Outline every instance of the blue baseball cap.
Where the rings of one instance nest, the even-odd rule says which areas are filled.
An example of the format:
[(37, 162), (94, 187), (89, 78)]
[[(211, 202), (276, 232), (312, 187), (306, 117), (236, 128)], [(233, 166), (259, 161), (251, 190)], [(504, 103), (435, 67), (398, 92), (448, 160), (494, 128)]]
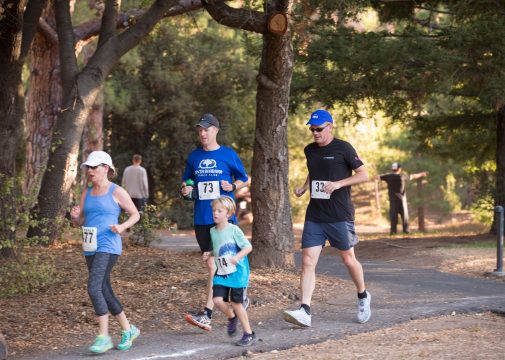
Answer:
[(332, 123), (333, 122), (331, 114), (328, 111), (320, 109), (312, 113), (310, 119), (307, 123), (306, 125), (312, 125), (319, 126), (325, 123), (326, 122)]

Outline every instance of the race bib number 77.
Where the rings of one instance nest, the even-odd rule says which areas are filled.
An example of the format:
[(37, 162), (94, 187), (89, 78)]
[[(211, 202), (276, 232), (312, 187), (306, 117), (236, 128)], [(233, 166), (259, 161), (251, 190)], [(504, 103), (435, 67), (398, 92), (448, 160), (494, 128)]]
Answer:
[(330, 199), (330, 194), (326, 193), (324, 190), (325, 185), (329, 181), (323, 181), (313, 180), (311, 183), (311, 198), (320, 199)]
[(97, 249), (97, 227), (87, 227), (83, 226), (82, 229), (83, 250), (86, 252), (95, 252)]

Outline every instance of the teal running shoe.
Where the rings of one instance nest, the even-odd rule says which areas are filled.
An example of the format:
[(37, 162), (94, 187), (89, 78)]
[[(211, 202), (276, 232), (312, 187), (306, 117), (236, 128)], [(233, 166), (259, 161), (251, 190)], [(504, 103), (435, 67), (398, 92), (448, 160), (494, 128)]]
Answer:
[(140, 335), (140, 331), (136, 326), (132, 325), (131, 325), (129, 331), (125, 330), (124, 329), (121, 333), (121, 342), (118, 344), (117, 349), (122, 350), (126, 350), (130, 349), (132, 345), (134, 340)]
[(95, 340), (93, 344), (89, 349), (91, 352), (99, 354), (104, 353), (114, 347), (111, 339), (110, 336), (100, 335), (98, 335)]

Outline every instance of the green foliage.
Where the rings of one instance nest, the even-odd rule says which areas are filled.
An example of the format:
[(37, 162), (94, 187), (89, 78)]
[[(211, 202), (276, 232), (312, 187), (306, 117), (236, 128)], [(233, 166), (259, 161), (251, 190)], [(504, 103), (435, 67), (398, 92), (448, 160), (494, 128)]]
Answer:
[(475, 203), (472, 204), (471, 209), (472, 212), (479, 222), (487, 225), (491, 225), (493, 221), (494, 215), (494, 200), (491, 195), (487, 195), (478, 199)]
[[(45, 245), (48, 241), (48, 237), (44, 236), (28, 238), (24, 237), (24, 232), (28, 227), (38, 224), (43, 228), (47, 225), (48, 220), (35, 221), (33, 212), (23, 211), (23, 206), (31, 202), (25, 197), (20, 195), (12, 197), (12, 194), (19, 194), (20, 192), (15, 190), (20, 186), (20, 181), (13, 178), (7, 178), (0, 174), (0, 193), (3, 198), (11, 198), (12, 202), (4, 205), (2, 223), (2, 227), (6, 229), (14, 234), (12, 238), (0, 238), (0, 250), (5, 249), (12, 249), (15, 255), (20, 255), (23, 247), (31, 245)], [(5, 195), (11, 195), (10, 197)]]
[[(425, 193), (435, 197), (430, 201), (442, 212), (470, 206), (475, 201), (493, 192), (495, 166), (487, 166), (495, 162), (496, 140), (496, 109), (502, 106), (505, 95), (505, 57), (498, 55), (505, 52), (505, 3), (500, 1), (419, 1), (375, 1), (309, 2), (311, 7), (304, 7), (304, 17), (295, 17), (299, 27), (303, 25), (303, 36), (296, 37), (297, 61), (293, 83), (294, 105), (320, 103), (324, 106), (345, 109), (340, 118), (345, 121), (360, 119), (360, 102), (365, 101), (372, 111), (382, 111), (391, 122), (403, 124), (402, 131), (408, 131), (408, 138), (413, 148), (401, 142), (407, 137), (389, 138), (390, 146), (382, 141), (380, 149), (383, 154), (378, 163), (389, 165), (392, 159), (402, 161), (409, 171), (430, 170), (430, 176)], [(422, 159), (424, 164), (421, 168), (408, 163), (409, 159)], [(388, 148), (398, 150), (396, 155), (390, 156), (383, 153)], [(383, 24), (374, 24), (374, 13)], [(418, 200), (409, 195), (412, 205)]]
[(0, 298), (22, 295), (33, 292), (36, 292), (48, 286), (56, 281), (56, 270), (53, 259), (43, 259), (37, 256), (24, 256), (18, 259), (0, 259)]
[(165, 229), (169, 228), (172, 224), (165, 219), (159, 212), (157, 206), (151, 205), (146, 205), (141, 215), (139, 222), (132, 227), (129, 237), (129, 241), (134, 244), (149, 247), (152, 241), (157, 240), (155, 230), (161, 229)]
[(106, 86), (107, 131), (110, 135), (110, 148), (120, 175), (125, 167), (129, 165), (133, 154), (140, 153), (143, 157), (143, 166), (147, 168), (151, 197), (155, 203), (166, 208), (161, 210), (172, 221), (190, 219), (189, 215), (176, 213), (189, 210), (188, 205), (180, 206), (177, 195), (187, 155), (199, 144), (194, 125), (203, 113), (210, 112), (217, 116), (221, 124), (218, 140), (220, 144), (235, 148), (243, 160), (246, 169), (250, 169), (254, 136), (256, 75), (255, 60), (244, 48), (242, 38), (237, 32), (221, 26), (198, 12), (193, 18), (181, 17), (168, 20), (156, 28), (151, 35), (135, 49), (124, 56), (121, 62), (110, 76)]

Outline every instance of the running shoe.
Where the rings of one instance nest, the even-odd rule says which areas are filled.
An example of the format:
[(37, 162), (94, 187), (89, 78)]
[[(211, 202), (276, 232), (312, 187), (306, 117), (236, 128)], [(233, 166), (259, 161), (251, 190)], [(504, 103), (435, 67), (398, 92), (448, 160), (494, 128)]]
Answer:
[(194, 315), (190, 314), (186, 314), (185, 318), (187, 322), (202, 329), (207, 331), (211, 331), (212, 327), (211, 326), (211, 320), (208, 316), (205, 311), (202, 311), (197, 314)]
[(311, 325), (311, 315), (307, 313), (304, 309), (300, 307), (299, 309), (295, 310), (288, 310), (284, 311), (283, 316), (284, 320), (295, 325), (303, 327), (310, 327)]
[(121, 342), (117, 345), (117, 349), (120, 350), (126, 350), (130, 349), (132, 345), (134, 340), (140, 335), (140, 330), (136, 327), (134, 325), (130, 325), (130, 330), (123, 330), (121, 333)]
[(98, 335), (95, 340), (93, 344), (89, 349), (91, 352), (99, 354), (104, 353), (114, 347), (111, 339), (110, 336), (100, 335)]
[(357, 319), (359, 323), (365, 323), (370, 319), (371, 315), (371, 306), (370, 308), (371, 300), (371, 295), (368, 291), (366, 292), (367, 296), (367, 297), (362, 299), (358, 299), (357, 303), (358, 311), (357, 315)]
[(228, 319), (227, 332), (229, 336), (233, 336), (236, 333), (237, 329), (238, 318), (236, 315), (234, 318), (230, 319)]
[(243, 337), (235, 344), (238, 346), (246, 347), (256, 343), (257, 339), (255, 332), (253, 330), (252, 334), (249, 334), (244, 332)]

